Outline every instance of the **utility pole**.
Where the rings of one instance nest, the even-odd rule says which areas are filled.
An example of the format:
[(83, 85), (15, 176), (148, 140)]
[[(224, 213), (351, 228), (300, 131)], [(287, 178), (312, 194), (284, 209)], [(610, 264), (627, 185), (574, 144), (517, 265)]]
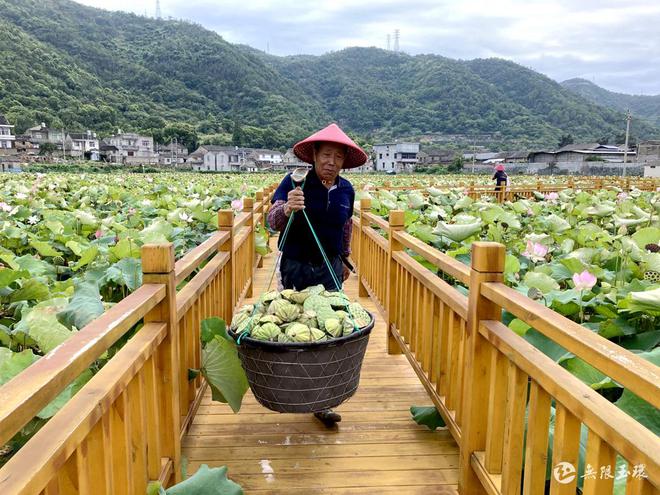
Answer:
[(400, 31), (399, 29), (395, 29), (394, 36), (394, 50), (395, 52), (399, 52), (399, 47)]
[(62, 128), (62, 154), (63, 160), (66, 160), (65, 143), (65, 137), (64, 128)]
[(631, 113), (628, 108), (626, 118), (626, 129), (624, 149), (623, 177), (627, 176), (626, 175), (627, 163), (627, 158), (629, 138), (629, 133), (631, 118)]
[(387, 51), (390, 51), (391, 49), (391, 34), (388, 33), (386, 36), (387, 47)]
[(475, 164), (476, 146), (476, 136), (473, 140), (472, 167), (472, 174), (476, 173), (475, 172)]

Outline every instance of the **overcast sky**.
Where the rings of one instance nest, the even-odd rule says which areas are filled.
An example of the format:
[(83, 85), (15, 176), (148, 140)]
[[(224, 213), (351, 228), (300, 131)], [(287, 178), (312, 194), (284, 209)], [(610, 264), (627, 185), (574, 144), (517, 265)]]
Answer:
[[(395, 28), (400, 30), (400, 49), (408, 54), (432, 53), (454, 58), (502, 57), (532, 68), (560, 81), (573, 77), (582, 77), (613, 91), (637, 94), (660, 94), (660, 0), (464, 0), (372, 0), (368, 1), (342, 0), (286, 0), (277, 2), (264, 0), (160, 0), (162, 16), (191, 20), (217, 32), (230, 42), (246, 44), (276, 55), (307, 54), (317, 55), (351, 46), (374, 46), (386, 48), (387, 33), (391, 34), (393, 48)], [(157, 0), (76, 0), (81, 3), (110, 10), (122, 10), (154, 16)]]

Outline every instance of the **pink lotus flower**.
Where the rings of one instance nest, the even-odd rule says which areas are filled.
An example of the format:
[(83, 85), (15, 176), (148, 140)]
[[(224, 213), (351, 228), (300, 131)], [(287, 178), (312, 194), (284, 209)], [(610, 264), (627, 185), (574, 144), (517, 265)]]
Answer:
[(11, 211), (12, 209), (12, 207), (8, 204), (4, 202), (0, 202), (0, 210), (7, 212)]
[(98, 239), (103, 236), (103, 231), (99, 229), (99, 230), (96, 231), (94, 235), (96, 239)]
[(597, 277), (585, 269), (582, 273), (577, 273), (573, 275), (572, 279), (575, 285), (575, 288), (579, 290), (589, 290), (595, 285), (597, 281)]
[(231, 207), (233, 210), (240, 211), (243, 209), (243, 202), (242, 198), (240, 199), (236, 199), (231, 201)]
[(527, 241), (527, 245), (526, 250), (521, 254), (528, 258), (532, 261), (537, 262), (543, 260), (549, 251), (548, 247), (542, 244), (530, 241)]
[(624, 200), (628, 198), (628, 194), (625, 192), (621, 192), (617, 195), (617, 199), (621, 201)]
[(553, 202), (559, 199), (559, 196), (557, 192), (551, 192), (545, 195), (545, 200), (552, 202)]
[(533, 216), (534, 214), (534, 213), (532, 209), (528, 209), (527, 211), (527, 215), (529, 216)]
[(128, 214), (131, 215), (135, 215), (137, 211), (135, 208), (131, 208), (128, 210)]

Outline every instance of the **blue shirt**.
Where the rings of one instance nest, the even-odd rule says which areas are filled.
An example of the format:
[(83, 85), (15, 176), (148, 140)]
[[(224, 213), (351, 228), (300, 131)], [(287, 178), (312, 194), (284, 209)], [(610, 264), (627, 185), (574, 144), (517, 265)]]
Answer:
[[(315, 171), (311, 169), (304, 183), (303, 191), (305, 200), (305, 210), (327, 256), (331, 259), (342, 253), (343, 231), (345, 222), (352, 217), (355, 194), (353, 187), (350, 182), (339, 175), (329, 190), (324, 186)], [(323, 259), (309, 226), (302, 212), (295, 212), (293, 221), (282, 249), (284, 257), (306, 262), (321, 263)], [(279, 200), (287, 201), (288, 193), (294, 186), (288, 173), (276, 190), (271, 202)]]

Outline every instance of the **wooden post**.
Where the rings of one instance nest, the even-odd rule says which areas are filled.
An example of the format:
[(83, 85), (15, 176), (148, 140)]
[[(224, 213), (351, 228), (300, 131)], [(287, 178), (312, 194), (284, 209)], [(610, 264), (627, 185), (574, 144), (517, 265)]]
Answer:
[(229, 232), (229, 239), (217, 249), (221, 252), (228, 252), (230, 256), (230, 260), (224, 269), (229, 269), (230, 275), (227, 277), (224, 289), (225, 299), (223, 302), (223, 313), (222, 317), (227, 321), (231, 321), (233, 314), (233, 310), (237, 299), (235, 279), (235, 257), (233, 251), (233, 244), (234, 238), (233, 234), (234, 216), (233, 210), (218, 210), (218, 227), (220, 231), (225, 231)]
[(536, 185), (536, 189), (537, 191), (541, 191), (542, 190), (542, 186), (541, 179), (539, 178), (537, 178)]
[(392, 333), (392, 327), (394, 323), (395, 316), (398, 311), (398, 307), (401, 303), (400, 299), (400, 295), (397, 295), (396, 263), (393, 258), (393, 252), (403, 250), (403, 245), (394, 239), (394, 232), (404, 230), (404, 212), (400, 210), (391, 210), (389, 216), (388, 249), (387, 290), (387, 333), (388, 337), (387, 344), (387, 350), (388, 354), (399, 354), (402, 352), (398, 343)]
[(488, 412), (483, 410), (483, 403), (489, 396), (491, 354), (489, 342), (479, 334), (479, 325), (482, 320), (501, 320), (501, 308), (481, 295), (481, 283), (486, 282), (502, 282), (505, 259), (505, 245), (491, 242), (474, 242), (472, 246), (472, 255), (469, 288), (468, 309), (466, 331), (467, 338), (465, 348), (465, 376), (462, 407), (463, 419), (459, 466), (459, 493), (472, 495), (486, 493), (471, 465), (471, 456), (476, 451), (484, 451), (486, 446), (486, 436)]
[(243, 205), (243, 213), (249, 213), (250, 218), (247, 224), (251, 230), (247, 240), (248, 248), (248, 261), (250, 269), (250, 281), (245, 296), (248, 298), (253, 296), (253, 284), (255, 272), (255, 244), (254, 237), (255, 229), (254, 206), (254, 198), (244, 198)]
[(573, 177), (569, 177), (568, 180), (567, 187), (570, 189), (574, 189), (574, 181)]
[[(261, 206), (261, 210), (260, 217), (258, 221), (261, 225), (264, 230), (266, 229), (267, 205), (267, 193), (262, 189), (256, 192), (256, 203)], [(263, 256), (260, 256), (258, 261), (257, 268), (263, 268)]]
[(468, 197), (473, 198), (471, 199), (476, 199), (476, 196), (473, 183), (471, 183), (468, 188)]
[[(176, 311), (176, 290), (174, 249), (172, 243), (164, 244), (145, 244), (141, 251), (143, 284), (163, 284), (166, 288), (166, 298), (144, 316), (144, 322), (166, 322), (168, 326), (167, 335), (156, 351), (156, 367), (157, 393), (161, 406), (157, 413), (159, 417), (158, 422), (160, 426), (159, 437), (162, 456), (172, 461), (173, 477), (172, 482), (177, 483), (181, 481), (181, 447), (180, 440), (181, 418), (179, 391), (179, 352), (178, 321)], [(160, 471), (160, 465), (153, 466), (154, 459), (150, 455), (148, 468), (150, 475)]]
[(257, 221), (259, 222), (263, 225), (265, 225), (265, 218), (264, 191), (265, 190), (261, 189), (255, 192), (255, 203), (258, 207), (260, 205), (262, 206), (260, 219)]
[(371, 199), (360, 199), (360, 226), (358, 236), (358, 255), (357, 266), (359, 297), (369, 297), (368, 292), (363, 282), (363, 274), (365, 270), (366, 262), (365, 235), (364, 230), (369, 224), (365, 217), (364, 213), (369, 213), (371, 208)]

